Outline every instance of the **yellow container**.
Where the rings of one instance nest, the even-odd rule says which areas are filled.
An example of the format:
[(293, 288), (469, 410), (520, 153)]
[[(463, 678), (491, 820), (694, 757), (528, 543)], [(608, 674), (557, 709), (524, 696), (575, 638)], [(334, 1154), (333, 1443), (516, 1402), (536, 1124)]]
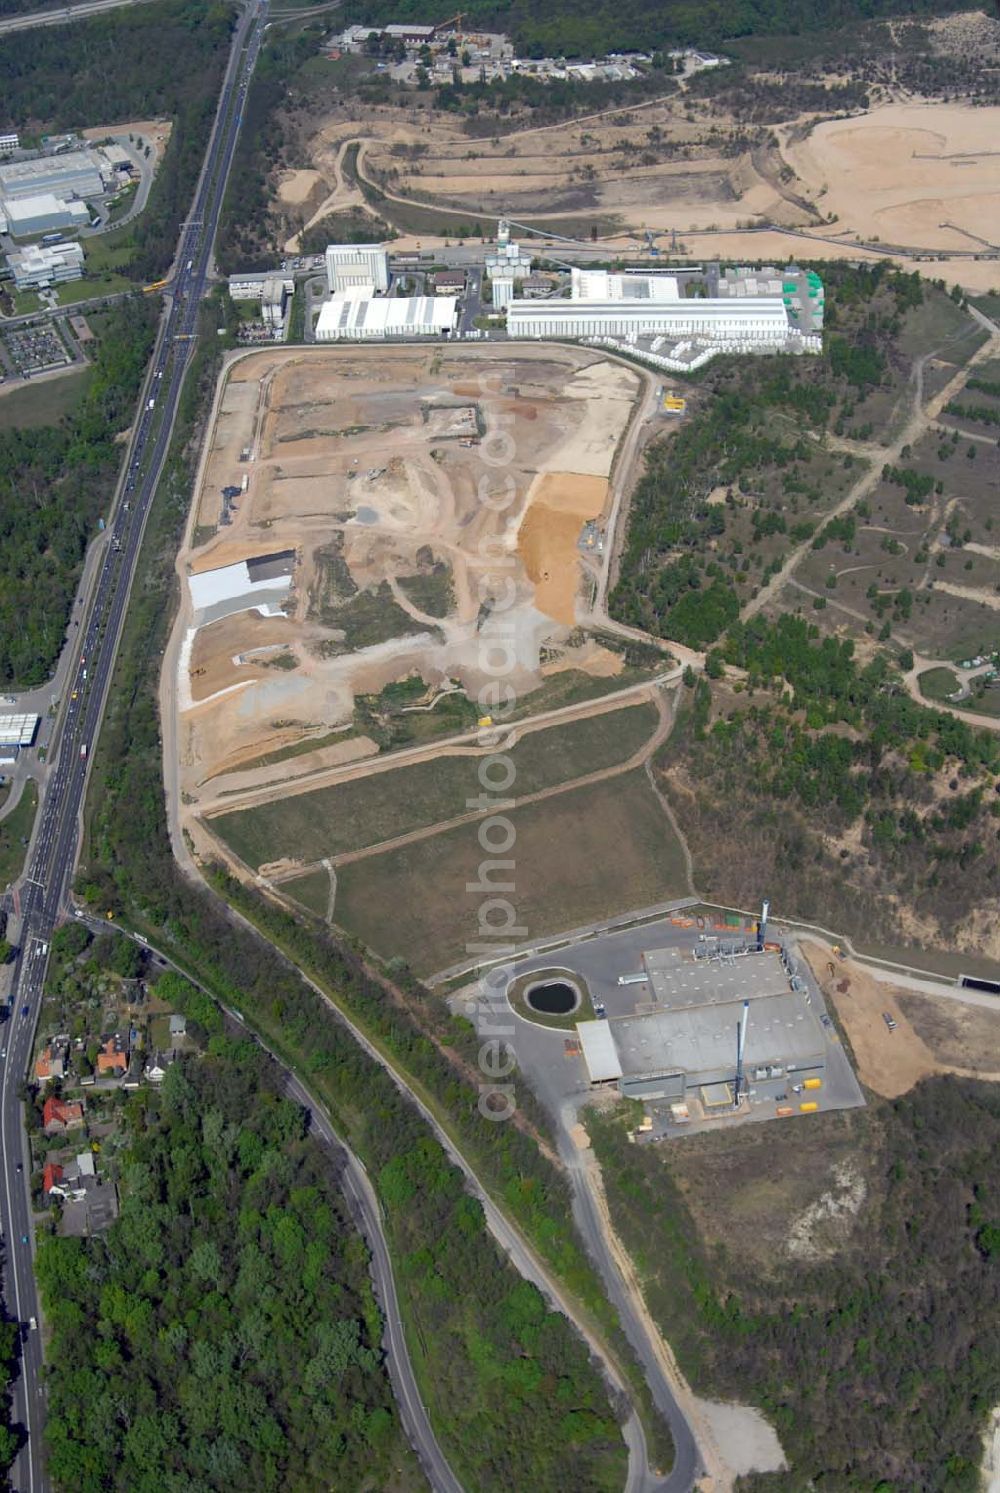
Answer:
[(817, 1102), (813, 1101), (808, 1101), (800, 1104), (800, 1112), (807, 1113), (816, 1112), (819, 1107)]
[(822, 1080), (818, 1076), (805, 1079), (803, 1086), (807, 1090), (815, 1090), (822, 1087)]

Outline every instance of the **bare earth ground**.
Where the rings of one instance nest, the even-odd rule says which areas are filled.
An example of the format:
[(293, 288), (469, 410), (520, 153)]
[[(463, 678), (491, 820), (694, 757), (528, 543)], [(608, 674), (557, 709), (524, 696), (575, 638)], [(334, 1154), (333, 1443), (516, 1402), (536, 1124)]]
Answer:
[[(343, 156), (350, 141), (359, 141), (358, 173), (393, 199), (441, 210), (445, 225), (451, 208), (456, 222), (507, 215), (522, 221), (566, 222), (566, 232), (583, 234), (583, 220), (604, 222), (602, 241), (615, 250), (645, 248), (644, 231), (678, 235), (677, 249), (692, 256), (740, 260), (872, 257), (858, 242), (929, 252), (926, 273), (982, 292), (1000, 283), (1000, 261), (950, 256), (1000, 245), (1000, 187), (997, 170), (1000, 110), (952, 102), (881, 102), (862, 115), (831, 119), (810, 115), (754, 132), (710, 100), (682, 93), (666, 99), (546, 127), (531, 127), (493, 138), (472, 139), (441, 114), (419, 120), (388, 111), (364, 121), (339, 116), (320, 127), (309, 145), (310, 169), (278, 189), (284, 207), (308, 177), (310, 208), (320, 194), (316, 176), (330, 192), (307, 219), (312, 223), (336, 208), (364, 206), (357, 188), (343, 177)], [(407, 237), (405, 230), (396, 247), (443, 243), (437, 232)], [(769, 230), (777, 227), (809, 234), (806, 238)]]
[[(191, 808), (214, 778), (245, 768), (262, 755), (351, 721), (355, 698), (416, 674), (432, 689), (456, 680), (471, 691), (502, 671), (493, 657), (509, 661), (508, 678), (521, 695), (564, 662), (605, 676), (621, 666), (618, 657), (574, 634), (582, 566), (578, 542), (584, 520), (600, 517), (608, 501), (608, 476), (642, 383), (641, 375), (584, 349), (423, 349), (411, 347), (263, 351), (235, 360), (224, 379), (203, 457), (185, 548), (177, 561), (184, 600), (179, 625), (185, 639), (174, 689), (179, 717), (180, 791)], [(285, 550), (294, 552), (293, 586), (280, 610), (194, 614), (186, 577)], [(436, 565), (445, 605), (429, 614), (413, 601), (399, 580), (428, 574)], [(230, 524), (220, 525), (222, 487), (241, 487), (245, 477), (249, 488), (237, 497)], [(286, 778), (318, 766), (311, 753), (284, 764)], [(345, 755), (365, 752), (356, 741)]]
[[(826, 945), (804, 940), (801, 946), (827, 998), (832, 1001), (849, 1040), (860, 1080), (875, 1092), (889, 1099), (906, 1092), (925, 1077), (946, 1073), (1000, 1080), (1000, 1006), (996, 1012), (962, 1004), (940, 997), (919, 994), (878, 982), (854, 960), (834, 961), (834, 974), (830, 974), (831, 953)], [(887, 1026), (884, 1012), (897, 1022), (894, 1031)]]

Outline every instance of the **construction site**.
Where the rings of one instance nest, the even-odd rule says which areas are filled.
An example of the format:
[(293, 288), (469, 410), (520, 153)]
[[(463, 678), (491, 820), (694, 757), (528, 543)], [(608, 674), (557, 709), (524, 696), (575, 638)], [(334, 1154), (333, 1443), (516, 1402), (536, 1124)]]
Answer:
[(496, 673), (484, 659), (493, 647), (510, 658), (505, 680), (520, 697), (563, 668), (601, 677), (620, 671), (623, 662), (581, 628), (601, 562), (600, 548), (583, 537), (604, 530), (615, 460), (644, 384), (642, 375), (586, 349), (395, 349), (259, 351), (232, 361), (220, 383), (178, 568), (183, 599), (164, 679), (164, 712), (174, 718), (183, 817), (238, 806), (245, 795), (288, 791), (290, 778), (321, 782), (323, 771), (372, 755), (379, 745), (355, 727), (355, 702), (406, 680), (419, 711), (451, 706), (457, 694), (471, 702)]

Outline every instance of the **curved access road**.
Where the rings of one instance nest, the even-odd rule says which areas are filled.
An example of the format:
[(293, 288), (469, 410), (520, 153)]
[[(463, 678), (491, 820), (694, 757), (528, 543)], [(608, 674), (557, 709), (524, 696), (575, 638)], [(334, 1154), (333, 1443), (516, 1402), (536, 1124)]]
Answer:
[[(482, 1205), (486, 1227), (522, 1277), (534, 1284), (553, 1309), (561, 1312), (584, 1340), (612, 1390), (631, 1406), (621, 1431), (630, 1455), (625, 1493), (691, 1493), (703, 1471), (703, 1456), (686, 1414), (679, 1403), (644, 1324), (623, 1297), (623, 1326), (637, 1353), (655, 1403), (670, 1426), (676, 1454), (671, 1472), (664, 1477), (651, 1467), (643, 1425), (632, 1405), (628, 1384), (618, 1364), (579, 1307), (516, 1224), (495, 1202), (435, 1113), (394, 1064), (338, 1004), (291, 959), (282, 955), (333, 1013), (367, 1055), (385, 1070), (405, 1099), (412, 1104), (430, 1128), (451, 1162), (462, 1172), (469, 1193)], [(605, 1248), (601, 1231), (586, 1239), (604, 1274)], [(257, 936), (261, 935), (253, 923), (227, 903), (228, 914)], [(194, 871), (194, 879), (204, 888), (204, 880)]]
[(441, 1449), (420, 1396), (406, 1342), (394, 1276), (378, 1201), (365, 1167), (334, 1131), (324, 1110), (313, 1100), (296, 1076), (287, 1070), (286, 1093), (309, 1113), (312, 1132), (342, 1164), (339, 1182), (356, 1224), (369, 1246), (372, 1278), (385, 1323), (384, 1347), (391, 1384), (404, 1428), (435, 1493), (463, 1493), (462, 1485), (456, 1478)]

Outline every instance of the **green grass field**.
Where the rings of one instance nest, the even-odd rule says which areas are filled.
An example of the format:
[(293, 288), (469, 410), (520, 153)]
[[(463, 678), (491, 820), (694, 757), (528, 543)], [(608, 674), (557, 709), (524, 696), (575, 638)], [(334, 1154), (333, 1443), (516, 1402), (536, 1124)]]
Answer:
[(926, 699), (934, 701), (945, 701), (960, 688), (959, 679), (952, 670), (942, 667), (927, 670), (920, 674), (917, 681), (921, 693)]
[[(517, 838), (508, 855), (516, 864), (507, 877), (516, 887), (510, 899), (516, 910), (520, 942), (577, 927), (686, 893), (683, 853), (641, 768), (630, 773), (510, 812)], [(480, 939), (478, 918), (487, 898), (466, 888), (478, 880), (485, 860), (475, 823), (340, 868), (334, 916), (336, 923), (384, 957), (402, 956), (420, 976), (459, 962)], [(297, 883), (289, 882), (283, 888), (294, 896)]]
[[(479, 757), (443, 757), (433, 760), (215, 817), (210, 826), (247, 864), (256, 867), (283, 857), (296, 857), (308, 862), (371, 845), (468, 812), (466, 800), (480, 795)], [(657, 717), (653, 705), (641, 704), (527, 735), (510, 754), (517, 774), (505, 796), (523, 796), (627, 760), (652, 735)]]
[(57, 378), (36, 381), (14, 389), (0, 397), (0, 429), (35, 427), (57, 424), (61, 419), (75, 411), (84, 395), (91, 376), (91, 370), (85, 366)]
[(23, 791), (19, 802), (9, 816), (0, 822), (0, 888), (4, 888), (20, 875), (24, 862), (27, 847), (21, 842), (30, 838), (37, 807), (37, 789), (33, 780), (29, 780)]
[(294, 894), (297, 901), (321, 918), (325, 918), (329, 904), (330, 892), (330, 878), (327, 870), (321, 869), (297, 878), (294, 885)]

